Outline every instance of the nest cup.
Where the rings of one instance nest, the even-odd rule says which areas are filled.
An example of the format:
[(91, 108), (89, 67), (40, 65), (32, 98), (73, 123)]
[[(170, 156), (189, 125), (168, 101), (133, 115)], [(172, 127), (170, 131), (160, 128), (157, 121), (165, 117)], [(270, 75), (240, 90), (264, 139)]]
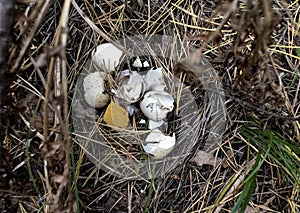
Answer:
[[(224, 98), (220, 86), (220, 82), (211, 81), (207, 83), (206, 81), (204, 90), (198, 90), (183, 83), (184, 75), (180, 75), (173, 73), (172, 68), (174, 64), (182, 58), (186, 58), (191, 50), (186, 43), (179, 41), (175, 37), (160, 35), (152, 36), (137, 36), (125, 38), (116, 42), (126, 50), (124, 54), (123, 60), (112, 75), (116, 76), (129, 62), (133, 58), (138, 56), (149, 61), (150, 66), (155, 67), (162, 67), (164, 78), (166, 83), (166, 87), (165, 91), (171, 94), (174, 99), (175, 105), (174, 110), (169, 115), (165, 133), (170, 135), (175, 132), (176, 143), (173, 149), (164, 157), (160, 159), (156, 159), (146, 154), (141, 146), (150, 130), (139, 128), (133, 128), (132, 122), (129, 128), (108, 127), (103, 121), (103, 114), (106, 107), (100, 109), (96, 109), (86, 104), (84, 98), (82, 86), (84, 77), (89, 74), (98, 71), (89, 59), (77, 80), (76, 89), (72, 103), (72, 113), (74, 130), (77, 140), (85, 153), (94, 164), (100, 168), (116, 176), (123, 178), (146, 179), (162, 176), (171, 171), (188, 158), (195, 150), (201, 147), (207, 151), (211, 151), (217, 147), (222, 132), (224, 128), (225, 114), (223, 107)], [(209, 62), (204, 59), (200, 64), (209, 67), (208, 71), (203, 71), (198, 76), (200, 80), (207, 79), (207, 77), (212, 75), (216, 76), (215, 71), (209, 66)], [(202, 66), (197, 68), (201, 70)]]

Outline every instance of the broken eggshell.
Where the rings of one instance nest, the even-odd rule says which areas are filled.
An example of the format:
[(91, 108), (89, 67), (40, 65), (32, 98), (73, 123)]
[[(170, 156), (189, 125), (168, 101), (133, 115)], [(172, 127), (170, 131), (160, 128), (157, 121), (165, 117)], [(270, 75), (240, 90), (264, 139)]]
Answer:
[(145, 94), (143, 99), (140, 103), (140, 108), (144, 115), (151, 120), (156, 121), (160, 121), (166, 118), (168, 113), (172, 111), (174, 107), (174, 100), (172, 96), (169, 93), (161, 91), (160, 92), (156, 91), (150, 91)]
[(99, 70), (102, 70), (110, 72), (114, 70), (119, 64), (121, 56), (122, 56), (123, 52), (111, 43), (103, 43), (96, 47), (96, 49), (92, 51), (92, 60), (93, 62)]
[(164, 91), (164, 90), (166, 87), (165, 80), (164, 82), (164, 77), (162, 72), (162, 68), (153, 69), (153, 68), (147, 72), (144, 78), (145, 86), (146, 86), (145, 89), (147, 91), (151, 90), (158, 91)]
[(164, 121), (163, 120), (157, 121), (149, 120), (148, 125), (148, 129), (154, 129), (158, 128), (164, 124)]
[(87, 103), (91, 106), (95, 108), (99, 108), (104, 106), (108, 103), (109, 99), (109, 95), (104, 93), (105, 89), (105, 83), (104, 79), (105, 73), (96, 72), (88, 74), (83, 81), (84, 97)]
[(139, 68), (143, 67), (142, 61), (140, 59), (138, 55), (137, 57), (132, 64), (133, 67), (138, 67)]
[(174, 132), (172, 136), (167, 136), (163, 134), (160, 130), (156, 129), (152, 131), (151, 132), (145, 139), (146, 145), (142, 145), (145, 152), (154, 156), (154, 158), (162, 158), (166, 156), (173, 148), (175, 146), (176, 140), (175, 134)]
[[(116, 95), (116, 97), (123, 100), (128, 104), (137, 102), (143, 95), (144, 93), (144, 85), (143, 76), (140, 75), (136, 72), (135, 71), (127, 73), (127, 70), (124, 71), (126, 74), (121, 73), (121, 77), (119, 81), (122, 82), (118, 89), (113, 91)], [(122, 79), (127, 78), (126, 81)]]
[(132, 66), (138, 68), (145, 68), (150, 67), (150, 63), (149, 65), (148, 61), (144, 60), (142, 63), (142, 61), (139, 57), (138, 55), (134, 61), (133, 60)]

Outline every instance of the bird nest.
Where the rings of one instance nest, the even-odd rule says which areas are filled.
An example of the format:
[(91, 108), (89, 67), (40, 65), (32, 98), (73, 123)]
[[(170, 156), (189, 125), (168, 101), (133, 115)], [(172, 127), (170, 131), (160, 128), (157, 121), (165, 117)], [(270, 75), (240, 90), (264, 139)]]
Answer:
[[(223, 107), (224, 99), (221, 88), (221, 84), (218, 80), (217, 74), (204, 57), (199, 57), (197, 52), (191, 53), (197, 55), (197, 60), (192, 61), (193, 57), (185, 58), (192, 51), (186, 44), (168, 36), (141, 36), (127, 38), (117, 41), (114, 45), (120, 49), (123, 53), (119, 63), (111, 73), (104, 69), (99, 70), (92, 58), (88, 60), (78, 79), (72, 105), (72, 117), (76, 136), (87, 156), (100, 168), (110, 172), (116, 176), (130, 178), (151, 178), (161, 176), (170, 171), (191, 156), (196, 149), (203, 149), (208, 152), (212, 151), (218, 147), (218, 141), (224, 128), (225, 114)], [(162, 73), (164, 84), (162, 93), (166, 93), (171, 96), (173, 104), (161, 123), (155, 127), (149, 127), (150, 120), (141, 107), (147, 91), (143, 91), (138, 99), (129, 104), (124, 103), (124, 99), (119, 97), (117, 92), (120, 87), (120, 77), (124, 71), (144, 77), (150, 72), (159, 69)], [(99, 108), (87, 103), (85, 96), (84, 79), (90, 74), (97, 72), (105, 73), (105, 89), (103, 93), (110, 97), (108, 103)], [(161, 140), (170, 140), (174, 142), (173, 146), (163, 147), (167, 142)], [(113, 117), (114, 122), (109, 122), (104, 117), (108, 115)], [(153, 146), (157, 147), (160, 142), (162, 149), (153, 150)], [(125, 126), (118, 124), (123, 123), (128, 119)], [(153, 142), (153, 137), (160, 138)], [(151, 75), (150, 80), (156, 77)], [(159, 131), (160, 136), (156, 136)], [(125, 117), (120, 116), (124, 113)]]

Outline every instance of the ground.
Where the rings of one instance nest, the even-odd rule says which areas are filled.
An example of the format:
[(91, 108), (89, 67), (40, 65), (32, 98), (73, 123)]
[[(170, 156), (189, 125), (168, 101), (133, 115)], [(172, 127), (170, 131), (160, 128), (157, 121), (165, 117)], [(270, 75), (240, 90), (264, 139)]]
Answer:
[[(99, 1), (29, 1), (21, 0), (14, 3), (14, 25), (11, 30), (7, 63), (9, 70), (5, 77), (5, 90), (1, 98), (2, 108), (3, 138), (1, 142), (0, 185), (0, 212), (274, 212), (300, 212), (300, 102), (299, 98), (300, 80), (299, 67), (300, 53), (299, 30), (299, 1), (222, 0), (218, 1), (189, 0), (185, 1)], [(76, 126), (72, 118), (72, 103), (80, 73), (89, 59), (92, 49), (103, 42), (113, 42), (126, 36), (140, 35), (155, 34), (173, 36), (197, 51), (181, 60), (161, 63), (173, 74), (187, 73), (186, 84), (203, 91), (197, 79), (201, 57), (205, 57), (217, 74), (213, 77), (219, 79), (222, 84), (226, 111), (226, 124), (220, 145), (214, 150), (215, 160), (203, 162), (200, 151), (207, 140), (205, 136), (192, 142), (193, 151), (173, 169), (159, 177), (149, 179), (119, 178), (96, 166), (87, 156), (75, 130)], [(203, 134), (210, 130), (202, 127)], [(131, 158), (129, 151), (126, 157)]]

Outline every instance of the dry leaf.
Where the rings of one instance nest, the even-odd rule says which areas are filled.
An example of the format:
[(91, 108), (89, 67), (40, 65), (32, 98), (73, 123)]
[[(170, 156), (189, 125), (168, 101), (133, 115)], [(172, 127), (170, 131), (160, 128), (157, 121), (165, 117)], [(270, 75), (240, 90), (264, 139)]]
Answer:
[(194, 160), (198, 166), (200, 166), (205, 165), (203, 164), (215, 166), (222, 161), (220, 158), (216, 158), (213, 154), (208, 153), (201, 150), (197, 152), (194, 158)]
[(181, 179), (179, 175), (175, 174), (173, 174), (169, 177), (172, 178), (174, 180), (180, 180)]
[(103, 118), (105, 122), (109, 125), (118, 127), (123, 128), (124, 128), (128, 125), (129, 121), (128, 112), (124, 108), (112, 101), (108, 106), (106, 110)]

